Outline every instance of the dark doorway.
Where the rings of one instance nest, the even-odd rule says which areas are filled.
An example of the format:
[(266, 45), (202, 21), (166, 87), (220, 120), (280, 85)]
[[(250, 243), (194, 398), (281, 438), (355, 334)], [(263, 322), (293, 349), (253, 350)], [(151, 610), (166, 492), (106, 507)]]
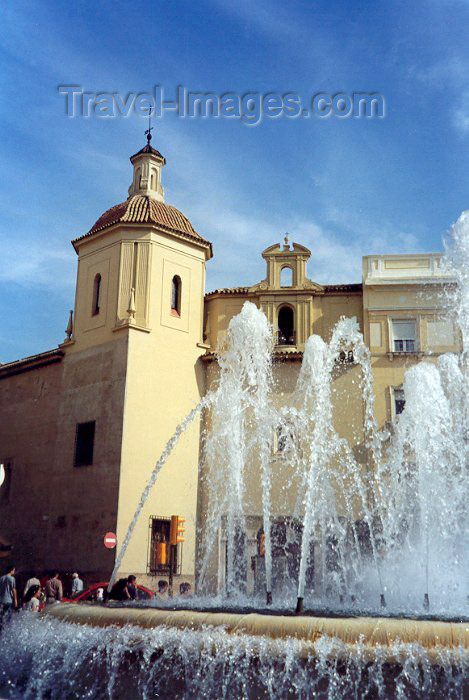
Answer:
[(292, 308), (288, 306), (282, 306), (278, 313), (278, 337), (277, 344), (282, 345), (294, 345), (296, 341), (294, 327), (294, 312)]

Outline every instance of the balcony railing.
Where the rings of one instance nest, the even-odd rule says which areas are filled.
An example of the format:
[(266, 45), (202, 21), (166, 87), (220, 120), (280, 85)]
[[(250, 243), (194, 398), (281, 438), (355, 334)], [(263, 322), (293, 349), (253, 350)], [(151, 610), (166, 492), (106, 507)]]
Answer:
[(350, 351), (340, 351), (338, 355), (335, 359), (335, 363), (345, 365), (350, 364), (354, 364), (355, 362), (354, 355), (352, 350), (348, 350)]
[(290, 332), (287, 336), (283, 331), (278, 330), (276, 336), (276, 345), (296, 345), (296, 335), (295, 331)]

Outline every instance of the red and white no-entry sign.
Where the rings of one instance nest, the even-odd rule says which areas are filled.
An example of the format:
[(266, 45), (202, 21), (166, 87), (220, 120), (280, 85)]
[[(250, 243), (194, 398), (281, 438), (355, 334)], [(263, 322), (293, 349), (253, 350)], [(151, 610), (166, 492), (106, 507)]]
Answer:
[(104, 537), (103, 543), (106, 548), (111, 549), (115, 548), (117, 544), (117, 538), (116, 534), (112, 532), (108, 532)]

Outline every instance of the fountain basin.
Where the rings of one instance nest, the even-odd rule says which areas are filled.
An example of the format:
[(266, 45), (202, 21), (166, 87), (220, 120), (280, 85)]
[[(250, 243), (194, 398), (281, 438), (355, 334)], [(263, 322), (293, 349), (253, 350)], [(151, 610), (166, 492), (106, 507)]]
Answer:
[[(307, 616), (299, 617), (250, 613), (246, 614), (226, 612), (203, 612), (191, 610), (175, 610), (147, 608), (113, 607), (77, 604), (56, 605), (47, 609), (45, 615), (70, 623), (101, 627), (133, 625), (146, 629), (160, 627), (176, 628), (182, 630), (201, 631), (207, 628), (223, 628), (227, 634), (276, 639), (294, 639), (301, 642), (300, 655), (310, 656), (312, 646), (322, 638), (333, 639), (340, 643), (334, 647), (335, 656), (347, 655), (355, 648), (360, 647), (360, 654), (367, 660), (375, 660), (378, 649), (381, 662), (393, 664), (401, 661), (402, 651), (406, 646), (416, 645), (422, 649), (430, 662), (439, 665), (448, 653), (465, 662), (469, 661), (469, 622), (451, 622), (377, 617), (335, 618)], [(400, 658), (395, 657), (397, 647)]]

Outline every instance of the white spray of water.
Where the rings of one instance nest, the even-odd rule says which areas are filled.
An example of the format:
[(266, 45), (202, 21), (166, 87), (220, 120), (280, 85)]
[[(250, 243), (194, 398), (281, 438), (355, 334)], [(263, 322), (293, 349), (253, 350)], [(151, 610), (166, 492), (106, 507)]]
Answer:
[[(296, 391), (303, 408), (303, 412), (310, 422), (307, 427), (308, 443), (308, 459), (302, 464), (306, 471), (306, 493), (304, 501), (304, 520), (298, 588), (298, 598), (304, 598), (307, 566), (315, 543), (319, 543), (321, 556), (322, 588), (326, 589), (326, 578), (336, 579), (335, 585), (342, 597), (348, 587), (347, 576), (349, 568), (358, 571), (361, 557), (359, 543), (354, 521), (357, 515), (357, 500), (370, 536), (370, 543), (382, 593), (381, 575), (373, 529), (373, 520), (368, 503), (369, 499), (369, 489), (362, 476), (360, 466), (346, 440), (340, 438), (334, 427), (332, 389), (333, 374), (342, 353), (362, 369), (359, 387), (364, 403), (366, 444), (374, 461), (378, 459), (380, 444), (374, 437), (376, 422), (373, 409), (374, 399), (369, 351), (365, 346), (356, 319), (341, 319), (335, 327), (329, 347), (317, 336), (313, 336), (307, 341)], [(327, 558), (331, 559), (331, 549), (334, 561), (332, 567), (328, 567)]]
[[(210, 428), (204, 436), (203, 486), (208, 494), (199, 581), (201, 590), (224, 531), (226, 540), (226, 573), (225, 590), (232, 593), (244, 585), (246, 564), (247, 517), (254, 514), (246, 484), (257, 469), (261, 486), (267, 592), (272, 590), (272, 452), (274, 431), (280, 426), (287, 437), (289, 463), (295, 478), (287, 478), (283, 487), (293, 512), (291, 518), (302, 525), (301, 552), (297, 585), (300, 598), (305, 594), (307, 571), (316, 546), (319, 550), (319, 573), (315, 573), (314, 589), (323, 596), (332, 588), (342, 597), (347, 593), (364, 603), (374, 596), (374, 577), (382, 597), (385, 589), (398, 608), (408, 601), (414, 609), (420, 594), (434, 592), (437, 579), (440, 583), (440, 606), (451, 609), (450, 591), (459, 590), (458, 601), (464, 600), (467, 532), (469, 414), (467, 352), (469, 342), (469, 215), (466, 211), (455, 224), (448, 263), (457, 281), (457, 317), (465, 350), (461, 363), (455, 355), (442, 356), (436, 364), (422, 363), (408, 371), (405, 383), (406, 409), (397, 422), (394, 437), (383, 447), (389, 435), (377, 429), (370, 355), (355, 319), (340, 319), (328, 345), (315, 335), (307, 341), (297, 386), (292, 402), (275, 408), (272, 393), (272, 331), (263, 313), (248, 302), (229, 325), (225, 350), (219, 357), (220, 376), (218, 386), (194, 411), (210, 405)], [(354, 360), (341, 370), (355, 372), (352, 383), (363, 406), (360, 458), (355, 445), (340, 437), (334, 426), (333, 387), (341, 353)], [(130, 527), (115, 566), (114, 577), (147, 495), (177, 439), (194, 416), (190, 416), (179, 427), (156, 466)]]
[(149, 629), (133, 626), (98, 628), (45, 619), (26, 613), (3, 629), (0, 647), (0, 695), (15, 700), (62, 699), (117, 700), (124, 698), (169, 698), (214, 700), (236, 698), (268, 698), (272, 700), (319, 698), (334, 700), (345, 698), (374, 698), (378, 699), (420, 697), (459, 700), (464, 697), (469, 669), (467, 651), (458, 647), (431, 651), (416, 643), (393, 642), (392, 650), (396, 664), (389, 666), (389, 648), (376, 644), (372, 650), (359, 641), (353, 646), (324, 635), (314, 642), (306, 643), (296, 639), (272, 639), (260, 636), (227, 633), (221, 628), (207, 628), (198, 631), (164, 627)]
[(246, 530), (244, 510), (246, 474), (255, 458), (260, 461), (262, 485), (262, 501), (266, 556), (266, 575), (267, 591), (271, 590), (270, 492), (271, 488), (270, 459), (275, 418), (269, 402), (272, 385), (271, 355), (272, 349), (272, 331), (264, 314), (251, 303), (246, 302), (241, 313), (230, 322), (227, 334), (225, 351), (219, 357), (220, 374), (219, 385), (212, 398), (211, 425), (205, 440), (205, 462), (209, 478), (207, 482), (209, 497), (208, 515), (204, 539), (205, 550), (199, 577), (200, 587), (203, 587), (209, 561), (222, 524), (226, 519), (227, 565), (226, 589), (232, 594), (238, 589), (243, 563), (237, 557), (237, 552), (242, 546)]

